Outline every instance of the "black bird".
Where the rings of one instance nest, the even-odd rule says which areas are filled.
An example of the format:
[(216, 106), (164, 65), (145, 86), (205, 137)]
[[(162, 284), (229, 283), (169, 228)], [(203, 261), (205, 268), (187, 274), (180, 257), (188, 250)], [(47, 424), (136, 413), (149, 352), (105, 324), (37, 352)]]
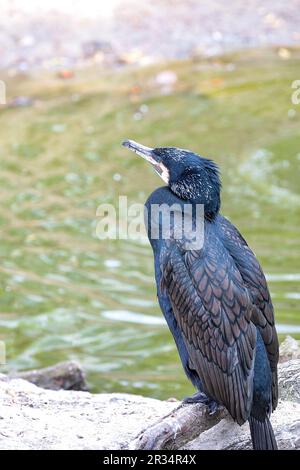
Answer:
[[(174, 338), (186, 374), (198, 391), (188, 402), (199, 401), (210, 405), (213, 410), (216, 404), (224, 405), (237, 423), (241, 425), (248, 420), (254, 449), (278, 449), (269, 417), (272, 411), (276, 408), (278, 399), (277, 367), (278, 359), (278, 340), (274, 322), (274, 312), (265, 276), (255, 256), (238, 230), (224, 217), (219, 213), (221, 187), (218, 167), (214, 162), (189, 151), (173, 147), (150, 149), (129, 139), (122, 144), (144, 158), (151, 164), (167, 185), (155, 190), (147, 200), (145, 206), (149, 214), (154, 204), (171, 206), (176, 203), (181, 208), (188, 206), (192, 208), (191, 216), (193, 227), (197, 225), (196, 206), (201, 203), (204, 207), (204, 241), (201, 247), (191, 248), (189, 236), (182, 239), (173, 235), (177, 223), (173, 217), (169, 238), (163, 236), (161, 214), (148, 217), (147, 228), (154, 255), (156, 281), (159, 304)], [(153, 227), (161, 230), (158, 237)]]

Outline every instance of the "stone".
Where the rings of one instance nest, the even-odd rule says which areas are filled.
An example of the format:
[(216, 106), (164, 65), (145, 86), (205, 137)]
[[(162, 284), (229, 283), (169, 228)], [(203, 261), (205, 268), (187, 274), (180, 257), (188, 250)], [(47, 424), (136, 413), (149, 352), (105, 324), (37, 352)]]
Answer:
[[(224, 409), (220, 409), (214, 416), (209, 416), (206, 406), (197, 404), (183, 405), (176, 401), (162, 401), (135, 395), (114, 393), (110, 394), (92, 394), (88, 392), (60, 390), (56, 391), (43, 389), (23, 379), (0, 375), (0, 449), (103, 449), (107, 450), (122, 449), (250, 449), (251, 445), (248, 423), (240, 427), (235, 424)], [(271, 419), (280, 449), (298, 449), (300, 445), (300, 422), (299, 385), (300, 360), (295, 359), (279, 366), (279, 387), (280, 401), (277, 409), (272, 415)]]
[(292, 359), (300, 359), (300, 341), (295, 339), (290, 336), (287, 336), (283, 342), (280, 345), (279, 353), (280, 357), (280, 362), (285, 362)]

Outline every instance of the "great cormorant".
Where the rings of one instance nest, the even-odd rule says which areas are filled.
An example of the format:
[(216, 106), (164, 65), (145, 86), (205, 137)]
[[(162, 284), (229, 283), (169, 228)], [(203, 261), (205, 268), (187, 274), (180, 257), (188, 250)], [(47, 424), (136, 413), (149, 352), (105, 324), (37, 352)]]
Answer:
[(191, 215), (194, 226), (197, 221), (195, 207), (201, 204), (204, 209), (203, 227), (204, 235), (202, 246), (194, 248), (186, 245), (186, 240), (174, 237), (175, 221), (174, 217), (168, 238), (163, 236), (161, 231), (153, 237), (153, 225), (162, 228), (161, 212), (147, 219), (148, 236), (153, 249), (155, 265), (155, 274), (159, 304), (174, 338), (186, 374), (198, 391), (188, 402), (198, 401), (206, 403), (213, 409), (215, 404), (224, 405), (234, 420), (241, 425), (249, 420), (253, 449), (278, 449), (269, 417), (276, 407), (278, 399), (277, 367), (278, 359), (278, 340), (274, 322), (274, 312), (265, 276), (257, 259), (238, 230), (220, 212), (220, 181), (218, 167), (214, 162), (189, 151), (173, 147), (159, 148), (149, 148), (128, 139), (122, 144), (144, 158), (151, 164), (167, 185), (155, 190), (144, 205), (150, 214), (152, 205), (178, 205), (183, 208), (188, 204), (193, 209)]

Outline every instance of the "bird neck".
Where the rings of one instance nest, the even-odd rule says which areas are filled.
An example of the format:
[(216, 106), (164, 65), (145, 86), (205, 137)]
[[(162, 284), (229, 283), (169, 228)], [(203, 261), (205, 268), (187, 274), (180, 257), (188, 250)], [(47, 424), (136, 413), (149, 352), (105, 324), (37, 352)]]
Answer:
[[(149, 197), (145, 204), (145, 223), (149, 240), (154, 251), (159, 251), (164, 244), (164, 240), (168, 238), (182, 240), (177, 242), (184, 247), (187, 246), (192, 242), (195, 250), (198, 242), (200, 243), (203, 230), (203, 224), (212, 222), (214, 218), (209, 214), (205, 215), (204, 210), (204, 206), (187, 200), (184, 200), (175, 195), (168, 187), (163, 187), (154, 191)], [(193, 240), (196, 240), (194, 245)]]
[(206, 177), (198, 173), (191, 173), (183, 177), (175, 182), (170, 184), (171, 191), (185, 203), (189, 203), (193, 205), (204, 205), (204, 215), (207, 220), (213, 220), (218, 214), (220, 207), (220, 189), (221, 187), (218, 175), (214, 174), (210, 175), (210, 178)]

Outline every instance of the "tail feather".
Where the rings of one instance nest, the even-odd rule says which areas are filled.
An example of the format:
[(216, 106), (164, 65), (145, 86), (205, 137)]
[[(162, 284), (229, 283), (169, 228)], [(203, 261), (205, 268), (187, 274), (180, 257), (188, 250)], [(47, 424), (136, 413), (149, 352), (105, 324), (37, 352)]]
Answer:
[(254, 451), (255, 450), (278, 450), (278, 449), (273, 429), (269, 419), (266, 415), (265, 421), (260, 421), (252, 416), (249, 417), (249, 422), (252, 441)]

